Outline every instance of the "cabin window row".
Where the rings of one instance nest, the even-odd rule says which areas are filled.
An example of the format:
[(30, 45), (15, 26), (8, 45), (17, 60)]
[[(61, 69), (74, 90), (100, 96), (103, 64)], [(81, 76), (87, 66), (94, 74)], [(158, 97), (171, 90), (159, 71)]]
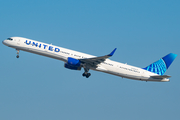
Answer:
[(139, 73), (141, 72), (135, 69), (131, 69), (123, 67), (120, 66), (119, 68), (130, 71)]

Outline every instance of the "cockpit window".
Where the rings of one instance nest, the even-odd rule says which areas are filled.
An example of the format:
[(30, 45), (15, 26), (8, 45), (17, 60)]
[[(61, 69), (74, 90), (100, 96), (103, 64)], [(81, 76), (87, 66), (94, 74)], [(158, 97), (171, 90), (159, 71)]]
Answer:
[(7, 40), (14, 40), (11, 38), (7, 38)]

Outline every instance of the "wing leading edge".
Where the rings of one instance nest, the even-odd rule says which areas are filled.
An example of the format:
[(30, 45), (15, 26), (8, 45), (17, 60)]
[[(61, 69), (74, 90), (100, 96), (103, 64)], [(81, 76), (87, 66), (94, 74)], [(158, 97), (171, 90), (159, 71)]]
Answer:
[(94, 65), (101, 64), (99, 63), (103, 62), (108, 58), (112, 56), (113, 56), (113, 55), (115, 52), (117, 48), (115, 48), (110, 54), (103, 56), (90, 58), (82, 59), (78, 59), (83, 63)]

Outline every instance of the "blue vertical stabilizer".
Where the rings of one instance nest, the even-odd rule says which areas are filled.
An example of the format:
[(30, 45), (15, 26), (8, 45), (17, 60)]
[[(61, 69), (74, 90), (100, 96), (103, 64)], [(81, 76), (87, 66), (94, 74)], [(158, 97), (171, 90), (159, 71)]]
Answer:
[(169, 67), (176, 57), (178, 55), (171, 53), (169, 54), (157, 61), (153, 63), (145, 68), (142, 69), (144, 69), (151, 72), (155, 73), (159, 75), (164, 75), (164, 74)]

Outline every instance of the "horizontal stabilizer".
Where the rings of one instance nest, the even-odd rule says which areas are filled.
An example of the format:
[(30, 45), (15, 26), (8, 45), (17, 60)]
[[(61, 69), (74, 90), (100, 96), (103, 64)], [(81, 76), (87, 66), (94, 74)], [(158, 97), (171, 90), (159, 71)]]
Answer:
[(157, 75), (155, 76), (151, 76), (152, 78), (159, 79), (170, 78), (172, 76), (167, 75), (163, 75), (161, 76)]

